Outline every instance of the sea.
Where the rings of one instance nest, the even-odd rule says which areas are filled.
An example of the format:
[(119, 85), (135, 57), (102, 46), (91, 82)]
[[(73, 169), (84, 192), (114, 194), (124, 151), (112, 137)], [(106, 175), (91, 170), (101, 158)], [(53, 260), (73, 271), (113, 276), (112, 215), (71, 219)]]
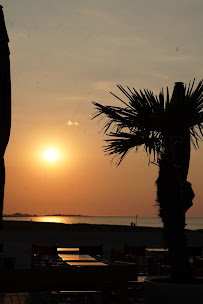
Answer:
[[(163, 227), (160, 217), (149, 217), (129, 216), (131, 217), (125, 216), (28, 216), (19, 216), (15, 217), (13, 216), (9, 217), (7, 216), (3, 218), (6, 221), (22, 221), (45, 222), (59, 223), (68, 224), (77, 224), (81, 223), (90, 224), (97, 224), (116, 225), (120, 225), (131, 226), (132, 225), (148, 227)], [(186, 229), (194, 230), (203, 229), (203, 217), (187, 217), (186, 220)]]

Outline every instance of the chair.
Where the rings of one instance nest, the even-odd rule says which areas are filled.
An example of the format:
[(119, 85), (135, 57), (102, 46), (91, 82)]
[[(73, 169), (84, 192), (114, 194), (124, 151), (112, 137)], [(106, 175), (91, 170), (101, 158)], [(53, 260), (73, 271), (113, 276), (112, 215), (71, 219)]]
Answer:
[(145, 246), (129, 245), (126, 244), (124, 247), (123, 260), (132, 263), (136, 263), (138, 267), (138, 271), (144, 273), (145, 271)]
[(192, 270), (194, 276), (197, 277), (203, 277), (203, 259), (201, 258), (194, 257), (193, 259)]
[(8, 256), (4, 256), (3, 254), (3, 250), (4, 248), (3, 243), (0, 243), (0, 270), (10, 270), (15, 269), (15, 263), (16, 261), (14, 257)]
[(125, 245), (124, 248), (124, 255), (130, 255), (141, 256), (145, 256), (145, 246), (129, 245)]
[(87, 291), (81, 290), (83, 291), (60, 291), (56, 292), (52, 291), (51, 294), (52, 302), (55, 303), (64, 303), (62, 304), (69, 303), (79, 304), (83, 303), (102, 304), (102, 295), (101, 291), (93, 291), (89, 290)]
[(32, 244), (32, 265), (35, 269), (36, 268), (40, 267), (43, 263), (46, 267), (50, 266), (52, 261), (57, 261), (58, 256), (57, 249), (57, 245), (46, 245), (36, 244)]
[(102, 259), (103, 251), (103, 245), (83, 245), (79, 246), (79, 254), (87, 254), (91, 256), (96, 258), (98, 261)]
[(2, 265), (2, 269), (5, 270), (11, 270), (15, 269), (15, 263), (16, 261), (14, 257), (5, 257), (1, 258), (3, 259)]
[(3, 243), (0, 243), (0, 256), (2, 256), (3, 252)]
[(0, 269), (3, 269), (3, 243), (0, 243)]
[[(120, 273), (122, 276), (122, 271), (128, 267), (132, 268), (130, 269), (134, 268), (134, 272), (132, 277), (130, 278), (129, 278), (127, 286), (127, 292), (128, 298), (130, 297), (133, 302), (133, 304), (138, 293), (137, 289), (140, 284), (140, 282), (138, 282), (138, 271), (137, 264), (131, 262), (123, 261), (112, 261), (114, 262), (110, 263), (110, 267), (115, 267)], [(120, 291), (119, 288), (112, 288), (108, 293), (109, 296), (112, 302), (109, 303), (120, 303), (119, 300), (119, 295)], [(115, 250), (116, 252), (120, 252), (121, 251)]]
[(151, 250), (151, 256), (149, 256), (147, 257), (148, 263), (148, 275), (151, 276), (169, 275), (171, 270), (171, 259), (169, 253), (165, 248), (165, 250), (159, 249), (154, 248), (152, 252)]
[(32, 252), (35, 253), (42, 255), (57, 255), (57, 245), (53, 244), (55, 245), (46, 245), (36, 244), (32, 244)]
[(187, 247), (187, 252), (189, 257), (201, 257), (202, 255), (202, 247), (198, 246), (193, 246), (195, 247)]
[(111, 248), (111, 254), (110, 258), (111, 262), (120, 261), (121, 261), (121, 251), (117, 250), (113, 248)]

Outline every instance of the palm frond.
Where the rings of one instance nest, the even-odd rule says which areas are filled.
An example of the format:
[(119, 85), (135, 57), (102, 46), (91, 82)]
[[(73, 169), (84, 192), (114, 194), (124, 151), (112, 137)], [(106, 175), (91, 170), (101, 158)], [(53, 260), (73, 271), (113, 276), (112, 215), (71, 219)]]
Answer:
[(154, 152), (155, 150), (160, 151), (160, 139), (157, 132), (157, 134), (151, 134), (151, 138), (149, 135), (145, 139), (143, 132), (138, 132), (135, 134), (123, 132), (117, 133), (112, 132), (108, 134), (109, 137), (113, 137), (113, 139), (107, 139), (104, 141), (108, 144), (104, 147), (104, 152), (108, 155), (113, 155), (118, 156), (117, 166), (118, 165), (119, 165), (124, 158), (131, 149), (136, 148), (136, 152), (137, 151), (139, 147), (143, 145), (145, 150), (150, 158), (152, 152), (154, 156), (154, 162), (155, 160), (156, 155)]
[(199, 148), (199, 141), (203, 141), (203, 87), (203, 80), (199, 82), (199, 83), (196, 88), (197, 89), (193, 89), (195, 80), (194, 78), (192, 85), (189, 84), (187, 92), (185, 98), (185, 111), (184, 115), (186, 122), (186, 123), (190, 130), (191, 140), (191, 141), (196, 149)]
[(121, 84), (117, 86), (128, 101), (125, 101), (111, 92), (112, 95), (122, 102), (123, 107), (107, 106), (102, 105), (94, 101), (93, 103), (96, 109), (96, 113), (93, 118), (102, 117), (107, 119), (102, 129), (103, 132), (111, 138), (106, 140), (106, 144), (104, 151), (107, 155), (118, 156), (119, 159), (117, 163), (119, 165), (129, 151), (134, 148), (136, 149), (142, 145), (150, 158), (152, 154), (156, 163), (160, 158), (161, 154), (164, 153), (166, 137), (174, 134), (178, 137), (182, 137), (188, 129), (192, 143), (197, 150), (199, 143), (203, 138), (203, 81), (200, 81), (194, 90), (195, 79), (191, 84), (190, 82), (187, 88), (182, 83), (178, 83), (182, 90), (175, 89), (171, 98), (169, 96), (169, 90), (167, 89), (165, 98), (163, 88), (160, 92), (159, 96), (154, 95), (152, 91), (146, 89), (137, 91), (135, 88), (130, 89), (128, 86), (126, 90)]
[(108, 143), (107, 144), (104, 148), (104, 152), (108, 155), (113, 155), (118, 156), (117, 166), (118, 165), (119, 165), (126, 155), (132, 148), (136, 147), (137, 151), (138, 147), (144, 144), (144, 141), (141, 135), (142, 134), (133, 134), (122, 132), (118, 133), (114, 133), (112, 132), (107, 135), (110, 137), (115, 137), (112, 139), (108, 139), (104, 141)]
[[(136, 148), (143, 145), (150, 159), (152, 153), (155, 161), (159, 158), (159, 154), (161, 150), (160, 145), (160, 136), (161, 124), (163, 121), (164, 108), (163, 101), (164, 98), (163, 91), (161, 99), (156, 97), (150, 90), (137, 91), (133, 88), (132, 90), (127, 86), (128, 91), (118, 84), (118, 87), (128, 100), (127, 103), (113, 93), (110, 93), (125, 105), (125, 107), (121, 107), (105, 106), (95, 102), (92, 102), (96, 108), (96, 113), (93, 117), (93, 119), (99, 116), (107, 118), (107, 119), (101, 131), (114, 139), (106, 139), (107, 144), (105, 147), (104, 152), (108, 155), (118, 155), (119, 159), (118, 163), (119, 165), (125, 156), (132, 148)], [(109, 129), (113, 130), (108, 134)]]

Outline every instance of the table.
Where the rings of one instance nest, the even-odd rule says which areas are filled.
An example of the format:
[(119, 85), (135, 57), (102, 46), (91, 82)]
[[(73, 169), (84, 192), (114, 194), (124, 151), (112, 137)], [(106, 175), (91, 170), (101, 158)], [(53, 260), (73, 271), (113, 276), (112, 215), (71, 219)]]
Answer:
[(166, 274), (168, 271), (168, 249), (160, 248), (146, 248), (146, 253), (148, 253), (148, 255), (146, 255), (148, 259), (148, 271), (149, 275), (159, 275)]
[(164, 258), (163, 257), (165, 258), (168, 254), (168, 249), (160, 248), (146, 248), (146, 253), (149, 253), (151, 257), (152, 256), (160, 257)]
[(97, 260), (89, 255), (72, 254), (59, 254), (59, 256), (64, 262), (68, 262), (70, 261), (75, 262), (73, 261), (78, 262), (76, 261), (85, 262), (97, 262)]
[(66, 254), (64, 253), (79, 253), (79, 247), (71, 247), (73, 248), (69, 247), (59, 247), (58, 249), (57, 247), (57, 252), (62, 254), (62, 253)]
[(146, 251), (152, 253), (150, 252), (154, 253), (152, 252), (157, 253), (161, 253), (168, 252), (168, 249), (160, 248), (146, 248)]
[(83, 261), (71, 261), (67, 263), (68, 265), (73, 266), (79, 266), (77, 267), (86, 266), (86, 267), (93, 266), (107, 266), (109, 265), (102, 262), (98, 262), (96, 261), (97, 262)]
[(149, 253), (150, 255), (150, 256), (165, 257), (166, 257), (168, 253), (168, 249), (160, 248), (146, 248), (146, 253)]

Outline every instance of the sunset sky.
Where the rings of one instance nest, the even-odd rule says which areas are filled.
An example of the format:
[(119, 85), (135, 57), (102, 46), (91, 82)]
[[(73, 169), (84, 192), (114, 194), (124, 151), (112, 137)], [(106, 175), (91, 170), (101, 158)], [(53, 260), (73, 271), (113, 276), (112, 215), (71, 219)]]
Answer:
[[(154, 207), (156, 195), (155, 181), (158, 175), (158, 167), (152, 164), (148, 166), (148, 158), (141, 147), (138, 153), (131, 152), (118, 168), (110, 162), (111, 158), (105, 156), (102, 150), (104, 135), (99, 133), (104, 123), (91, 119), (95, 111), (91, 101), (112, 105), (122, 105), (109, 92), (122, 96), (116, 85), (130, 86), (136, 89), (148, 88), (158, 94), (160, 89), (168, 86), (171, 93), (174, 82), (181, 81), (188, 84), (191, 79), (196, 78), (196, 85), (203, 77), (203, 0), (195, 0), (60, 0), (1, 0), (10, 39), (12, 87), (12, 128), (10, 140), (6, 153), (6, 184), (4, 213), (13, 213), (50, 214), (54, 213), (91, 215), (156, 216), (158, 209)], [(198, 152), (192, 148), (189, 178), (196, 195), (194, 204), (187, 216), (203, 216), (203, 144)]]

